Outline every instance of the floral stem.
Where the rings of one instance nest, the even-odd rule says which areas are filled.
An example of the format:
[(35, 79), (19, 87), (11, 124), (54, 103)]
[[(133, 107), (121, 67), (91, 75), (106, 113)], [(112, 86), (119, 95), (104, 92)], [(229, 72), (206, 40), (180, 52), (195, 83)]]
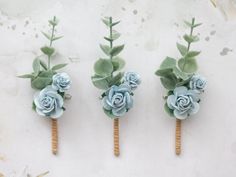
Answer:
[[(50, 39), (49, 47), (52, 47), (53, 40), (55, 31), (55, 25), (52, 25), (52, 31)], [(48, 70), (50, 70), (51, 59), (51, 55), (48, 55)], [(54, 15), (53, 21), (56, 21), (56, 17)]]
[[(112, 36), (113, 36), (112, 31), (112, 21), (113, 23), (112, 18), (113, 17), (109, 17), (109, 25), (110, 23), (109, 30), (110, 34), (109, 35), (110, 39), (109, 43), (110, 41), (110, 51), (113, 47), (113, 43)], [(113, 57), (110, 53), (110, 59), (112, 60)], [(111, 74), (112, 78), (113, 76), (113, 74), (114, 70)]]
[(114, 155), (118, 157), (120, 155), (119, 142), (119, 119), (117, 118), (115, 119), (114, 120)]
[(176, 127), (175, 142), (175, 151), (176, 155), (180, 155), (181, 151), (181, 120), (180, 119), (176, 119)]
[[(193, 30), (194, 26), (193, 28), (195, 22), (195, 18), (192, 18), (192, 21), (190, 31), (190, 36), (194, 35), (193, 34)], [(188, 53), (190, 49), (191, 43), (192, 42), (188, 42), (187, 51), (186, 53)], [(186, 58), (184, 58), (184, 62), (183, 69), (184, 70), (186, 63)]]
[(51, 128), (52, 132), (52, 152), (55, 156), (58, 152), (58, 128), (57, 121), (56, 119), (52, 119), (52, 128), (51, 126), (52, 130)]

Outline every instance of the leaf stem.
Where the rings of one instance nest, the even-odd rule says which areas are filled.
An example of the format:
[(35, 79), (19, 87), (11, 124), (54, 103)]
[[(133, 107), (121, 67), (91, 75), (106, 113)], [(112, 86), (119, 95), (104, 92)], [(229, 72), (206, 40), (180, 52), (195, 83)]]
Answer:
[[(52, 25), (52, 30), (50, 40), (49, 47), (52, 47), (53, 40), (55, 31), (55, 26), (57, 25)], [(48, 55), (48, 70), (50, 70), (51, 59), (51, 55)], [(56, 17), (54, 15), (53, 21), (56, 21)]]
[[(113, 46), (112, 33), (112, 17), (109, 17), (109, 21), (110, 27), (109, 25), (110, 31), (110, 40), (111, 38), (110, 43), (110, 50), (111, 50)], [(111, 60), (113, 56), (110, 54), (110, 58)]]
[[(110, 39), (110, 49), (111, 51), (113, 47), (113, 43), (112, 36), (113, 36), (112, 31), (112, 17), (109, 17), (109, 21), (110, 27), (109, 25), (110, 33), (109, 37)], [(110, 59), (111, 61), (113, 57), (111, 53), (110, 55)], [(113, 79), (113, 72), (115, 71), (112, 71), (111, 76)]]
[[(190, 32), (190, 36), (194, 35), (193, 34), (194, 25), (195, 21), (195, 18), (192, 18), (192, 20)], [(186, 54), (189, 52), (191, 44), (191, 42), (188, 42), (187, 50)], [(184, 57), (184, 61), (183, 70), (185, 69), (186, 61), (186, 57)]]

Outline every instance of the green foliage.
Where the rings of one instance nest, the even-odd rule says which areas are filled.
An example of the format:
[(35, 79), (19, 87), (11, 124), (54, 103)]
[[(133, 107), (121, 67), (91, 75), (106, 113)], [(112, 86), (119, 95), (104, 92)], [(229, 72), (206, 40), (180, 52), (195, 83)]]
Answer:
[(104, 89), (105, 90), (109, 88), (109, 84), (108, 79), (110, 76), (104, 77), (96, 75), (95, 75), (91, 77), (92, 81), (92, 82), (94, 85), (96, 87), (100, 89)]
[(184, 85), (188, 83), (193, 73), (197, 72), (197, 63), (195, 57), (199, 55), (201, 51), (196, 51), (190, 50), (191, 44), (198, 41), (199, 40), (198, 36), (194, 35), (193, 34), (193, 29), (201, 25), (201, 23), (196, 24), (194, 17), (191, 22), (189, 22), (185, 21), (185, 23), (189, 28), (190, 26), (190, 34), (184, 34), (183, 39), (187, 42), (187, 46), (179, 43), (176, 44), (177, 48), (181, 55), (181, 57), (179, 60), (173, 59), (175, 58), (166, 57), (164, 61), (161, 63), (160, 68), (154, 73), (158, 76), (160, 76), (161, 82), (164, 87), (169, 90), (173, 90), (175, 87)]
[(186, 55), (188, 50), (187, 47), (181, 44), (177, 43), (177, 47), (181, 55), (184, 56)]
[(55, 49), (51, 47), (45, 46), (41, 48), (41, 50), (45, 55), (50, 56), (55, 52)]
[(120, 46), (116, 46), (111, 49), (110, 54), (112, 56), (116, 56), (117, 55), (123, 50), (124, 46), (125, 45), (118, 45)]
[(167, 103), (165, 103), (164, 108), (164, 109), (167, 113), (169, 116), (173, 117), (174, 116), (173, 111), (174, 110), (172, 110), (168, 107)]
[(183, 58), (178, 61), (178, 65), (181, 70), (186, 73), (193, 73), (197, 71), (197, 63), (195, 59), (194, 58), (186, 59)]
[(113, 42), (120, 37), (120, 33), (113, 29), (114, 26), (120, 23), (120, 21), (114, 22), (113, 23), (112, 17), (104, 17), (106, 18), (102, 19), (103, 23), (109, 28), (109, 36), (105, 36), (104, 39), (109, 43), (108, 45), (102, 44), (100, 44), (100, 47), (104, 54), (110, 58), (108, 59), (99, 59), (99, 60), (95, 62), (94, 67), (95, 75), (91, 77), (93, 83), (97, 88), (107, 90), (110, 86), (115, 85), (119, 85), (123, 76), (123, 73), (119, 72), (120, 73), (116, 74), (113, 73), (119, 71), (124, 68), (126, 62), (117, 55), (123, 50), (124, 46), (125, 45), (119, 45), (115, 46), (114, 47)]
[(53, 71), (58, 70), (68, 65), (66, 64), (68, 63), (63, 63), (65, 64), (59, 64), (52, 67), (52, 70), (55, 70)]
[(68, 64), (60, 64), (56, 65), (51, 68), (50, 66), (51, 60), (51, 56), (55, 53), (55, 49), (52, 47), (53, 41), (60, 39), (63, 36), (56, 36), (55, 33), (55, 29), (58, 24), (59, 20), (55, 17), (54, 16), (52, 20), (49, 20), (49, 24), (51, 28), (51, 32), (50, 34), (43, 32), (41, 33), (49, 40), (49, 44), (46, 46), (41, 47), (41, 51), (48, 57), (47, 65), (43, 60), (42, 61), (39, 57), (35, 58), (32, 65), (33, 69), (33, 73), (19, 76), (17, 77), (23, 78), (27, 78), (31, 79), (31, 87), (35, 89), (42, 89), (51, 84), (53, 75), (57, 73), (55, 71), (60, 69), (66, 66)]
[(109, 117), (115, 119), (117, 117), (113, 115), (111, 109), (110, 111), (106, 110), (103, 108), (104, 113)]
[(168, 90), (174, 90), (174, 88), (175, 88), (178, 81), (176, 76), (172, 73), (171, 74), (164, 76), (166, 77), (161, 77), (160, 79), (163, 86)]
[(118, 71), (124, 68), (125, 64), (125, 62), (122, 58), (118, 57), (114, 57), (116, 58), (112, 58), (112, 62), (113, 68), (114, 71)]
[(34, 75), (37, 76), (40, 70), (40, 61), (37, 57), (33, 62), (32, 67), (33, 67)]
[(104, 45), (100, 44), (100, 47), (104, 53), (108, 56), (110, 56), (110, 51), (111, 49), (108, 45)]
[(164, 61), (161, 63), (160, 68), (161, 69), (163, 69), (172, 68), (176, 66), (176, 60), (172, 58), (168, 57), (166, 57)]
[(96, 62), (94, 66), (94, 70), (97, 75), (102, 76), (110, 76), (113, 71), (113, 66), (111, 60), (107, 59), (100, 59), (97, 61)]

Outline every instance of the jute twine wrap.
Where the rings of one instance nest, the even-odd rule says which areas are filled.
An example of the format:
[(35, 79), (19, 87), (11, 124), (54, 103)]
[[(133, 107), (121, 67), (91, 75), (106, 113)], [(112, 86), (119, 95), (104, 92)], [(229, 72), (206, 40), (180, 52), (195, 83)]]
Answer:
[(55, 119), (51, 119), (52, 121), (51, 127), (52, 125), (51, 129), (52, 133), (52, 152), (55, 156), (57, 154), (58, 150), (58, 129), (57, 120)]
[(119, 119), (115, 118), (117, 119), (114, 119), (114, 155), (118, 157), (120, 155), (119, 142)]
[(181, 151), (181, 120), (177, 119), (176, 120), (176, 128), (175, 143), (175, 151), (176, 155), (180, 155)]

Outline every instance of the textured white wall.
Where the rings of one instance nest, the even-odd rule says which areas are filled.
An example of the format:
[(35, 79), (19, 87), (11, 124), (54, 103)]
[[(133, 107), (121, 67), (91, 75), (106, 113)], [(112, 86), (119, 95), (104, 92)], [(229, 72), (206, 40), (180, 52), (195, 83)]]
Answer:
[[(236, 97), (235, 89), (236, 59), (235, 49), (236, 43), (236, 20), (226, 21), (219, 11), (213, 7), (210, 1), (198, 0), (167, 1), (157, 0), (101, 0), (97, 1), (87, 0), (50, 0), (23, 0), (19, 1), (9, 0), (0, 0), (0, 99), (0, 172), (7, 177), (19, 173), (26, 165), (32, 174), (36, 174), (49, 170), (49, 177), (145, 177), (152, 177), (156, 176), (167, 177), (236, 177), (236, 121), (235, 117)], [(174, 153), (174, 142), (175, 120), (164, 114), (162, 97), (165, 92), (154, 73), (165, 56), (179, 57), (175, 44), (179, 37), (187, 30), (183, 23), (183, 19), (189, 19), (193, 16), (204, 24), (196, 30), (200, 33), (201, 40), (193, 47), (203, 51), (198, 59), (199, 65), (199, 72), (208, 78), (208, 87), (203, 99), (200, 112), (190, 119), (183, 122), (182, 148), (182, 155), (178, 158)], [(123, 34), (118, 42), (127, 44), (121, 55), (127, 62), (125, 70), (133, 70), (139, 72), (143, 80), (142, 84), (136, 92), (134, 107), (120, 123), (121, 156), (117, 158), (113, 157), (112, 121), (104, 115), (98, 97), (102, 93), (91, 84), (90, 77), (93, 72), (93, 65), (97, 58), (104, 56), (98, 46), (103, 42), (103, 35), (107, 32), (100, 20), (104, 16), (112, 15), (116, 19), (121, 19), (122, 23), (116, 29)], [(61, 20), (57, 31), (65, 36), (54, 45), (59, 51), (58, 59), (53, 63), (66, 62), (70, 63), (65, 70), (70, 74), (73, 80), (73, 85), (70, 91), (74, 98), (66, 104), (67, 110), (64, 115), (59, 121), (59, 129), (60, 143), (58, 156), (52, 156), (50, 149), (50, 121), (41, 118), (31, 110), (31, 104), (34, 91), (30, 87), (29, 81), (16, 78), (16, 75), (30, 72), (32, 61), (40, 52), (39, 48), (47, 42), (39, 32), (47, 29), (47, 20), (56, 14)]]

